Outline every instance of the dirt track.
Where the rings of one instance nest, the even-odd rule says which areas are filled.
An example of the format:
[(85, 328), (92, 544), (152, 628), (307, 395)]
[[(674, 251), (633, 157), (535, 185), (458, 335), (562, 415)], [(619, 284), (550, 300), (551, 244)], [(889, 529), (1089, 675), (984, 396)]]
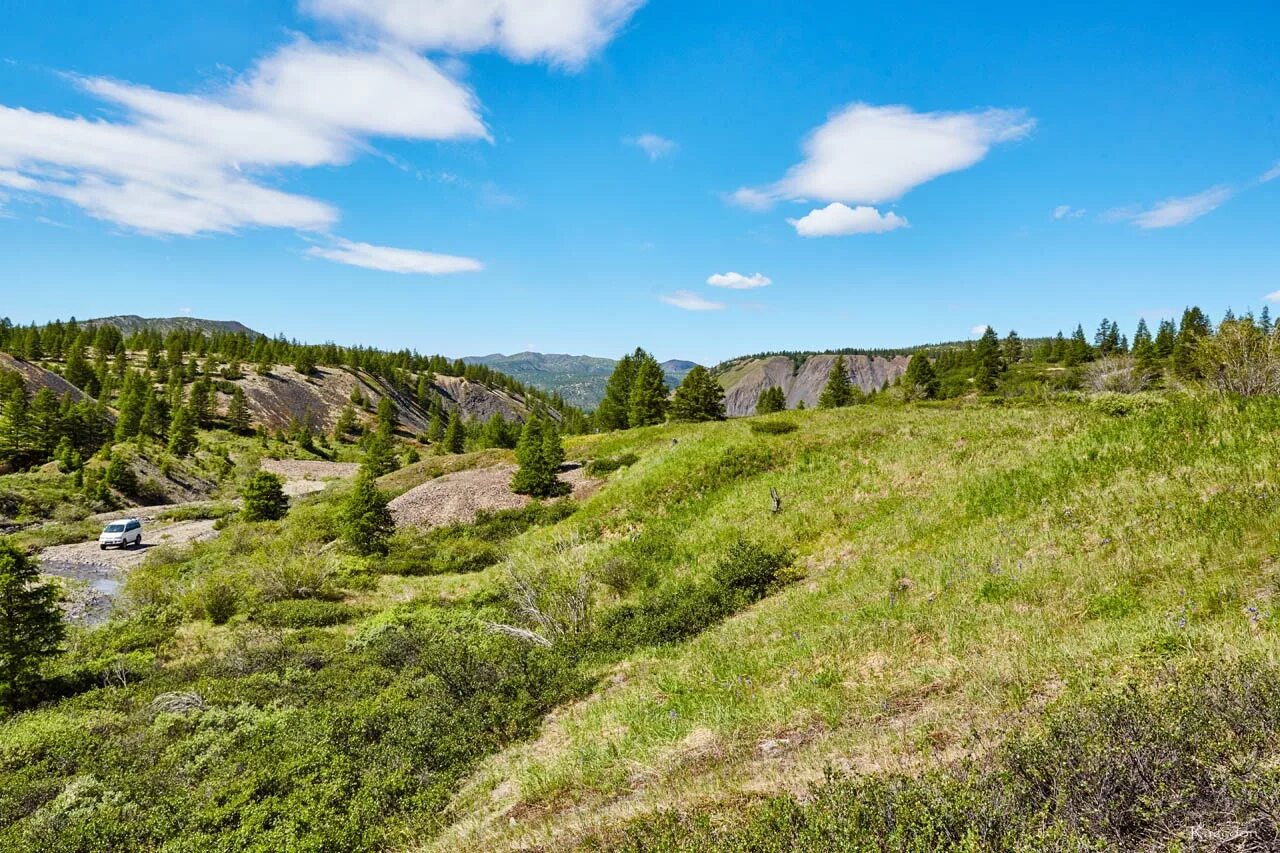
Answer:
[(330, 482), (355, 476), (360, 466), (356, 463), (343, 463), (339, 462), (265, 459), (261, 464), (262, 470), (278, 475), (285, 480), (284, 492), (292, 497), (323, 490)]
[(170, 524), (144, 525), (142, 546), (138, 548), (101, 550), (96, 541), (55, 546), (45, 549), (39, 556), (42, 574), (64, 579), (64, 611), (69, 621), (92, 625), (106, 620), (110, 614), (114, 598), (129, 570), (141, 563), (151, 549), (166, 545), (181, 545), (212, 538), (217, 535), (213, 520), (195, 520)]
[[(441, 476), (414, 488), (391, 501), (390, 508), (398, 526), (430, 527), (472, 521), (480, 511), (522, 508), (531, 501), (529, 497), (512, 493), (509, 483), (516, 470), (515, 465), (503, 464), (486, 468), (463, 471)], [(587, 478), (582, 467), (578, 466), (561, 471), (560, 479), (571, 486), (574, 499), (585, 499), (599, 487), (601, 481)]]

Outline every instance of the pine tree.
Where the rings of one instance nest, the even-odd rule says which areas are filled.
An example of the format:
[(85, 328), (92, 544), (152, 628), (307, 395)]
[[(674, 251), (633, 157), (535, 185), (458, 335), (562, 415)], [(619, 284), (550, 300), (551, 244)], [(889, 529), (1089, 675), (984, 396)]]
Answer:
[(241, 434), (247, 434), (250, 430), (251, 423), (249, 410), (245, 393), (238, 384), (233, 391), (228, 405), (227, 416), (229, 428), (234, 432)]
[(197, 447), (197, 428), (195, 416), (188, 407), (182, 406), (174, 411), (169, 427), (169, 436), (168, 451), (178, 457), (183, 457), (191, 455)]
[(975, 363), (974, 383), (980, 393), (994, 393), (998, 387), (999, 377), (1004, 368), (998, 337), (993, 327), (987, 326), (974, 351)]
[(1268, 306), (1264, 306), (1261, 312), (1258, 323), (1260, 329), (1266, 334), (1271, 334), (1274, 328), (1273, 323)]
[(193, 384), (188, 404), (197, 423), (202, 429), (211, 426), (213, 415), (213, 387), (208, 377), (202, 377)]
[(911, 358), (903, 378), (903, 384), (909, 398), (928, 399), (933, 399), (937, 397), (940, 390), (940, 383), (931, 361), (925, 352), (917, 352)]
[(439, 443), (443, 440), (447, 427), (446, 421), (441, 411), (437, 410), (432, 416), (428, 431), (428, 435), (429, 441), (435, 444)]
[(116, 423), (115, 438), (117, 442), (125, 441), (138, 435), (145, 410), (147, 388), (141, 373), (130, 371), (126, 376), (123, 389), (117, 405), (118, 415)]
[(36, 562), (9, 539), (0, 537), (0, 706), (14, 708), (28, 700), (39, 681), (42, 665), (60, 652), (65, 630), (60, 611), (57, 605), (58, 593), (54, 584), (41, 582)]
[(458, 410), (456, 408), (450, 415), (447, 429), (444, 436), (443, 445), (446, 452), (453, 454), (460, 454), (465, 452), (466, 436), (465, 426)]
[(673, 420), (694, 422), (722, 420), (726, 417), (723, 388), (707, 369), (699, 365), (691, 369), (675, 392), (671, 405), (671, 416)]
[(770, 386), (761, 393), (757, 401), (755, 412), (758, 415), (770, 414), (786, 410), (786, 401), (784, 392), (780, 386)]
[(652, 356), (642, 351), (637, 351), (635, 376), (631, 388), (628, 413), (628, 422), (631, 427), (639, 427), (660, 424), (665, 420), (668, 404), (668, 392), (662, 368)]
[(388, 497), (376, 486), (376, 474), (365, 465), (358, 474), (354, 486), (344, 505), (340, 525), (341, 538), (357, 553), (365, 556), (384, 555), (389, 552), (389, 541), (395, 529), (395, 523), (388, 506)]
[(486, 447), (511, 449), (515, 447), (518, 440), (518, 433), (513, 433), (511, 426), (500, 414), (494, 413), (485, 424), (482, 435), (482, 442)]
[(1093, 351), (1086, 338), (1082, 325), (1078, 325), (1071, 339), (1067, 342), (1063, 362), (1068, 367), (1078, 366), (1093, 359)]
[(162, 396), (148, 390), (139, 432), (143, 435), (159, 439), (165, 438), (170, 418), (167, 404)]
[(607, 382), (604, 396), (595, 413), (596, 424), (600, 430), (614, 430), (627, 429), (629, 425), (630, 403), (631, 392), (636, 372), (636, 356), (643, 354), (643, 350), (637, 349), (635, 355), (626, 355), (616, 365)]
[(243, 503), (242, 515), (245, 520), (253, 522), (282, 519), (288, 512), (289, 503), (283, 489), (283, 481), (277, 475), (264, 471), (257, 471), (246, 483), (241, 492)]
[(818, 401), (818, 408), (837, 408), (850, 405), (854, 399), (853, 389), (848, 375), (843, 355), (837, 355), (828, 373), (827, 381)]
[(383, 395), (378, 402), (377, 411), (377, 421), (378, 429), (388, 435), (392, 434), (398, 419), (398, 412), (395, 404), (389, 395)]

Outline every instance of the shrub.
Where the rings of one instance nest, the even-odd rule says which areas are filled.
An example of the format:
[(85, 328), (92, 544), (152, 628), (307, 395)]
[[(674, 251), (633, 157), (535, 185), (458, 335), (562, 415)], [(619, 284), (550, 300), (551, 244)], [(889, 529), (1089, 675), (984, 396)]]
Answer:
[(309, 599), (307, 600), (288, 600), (269, 603), (253, 612), (252, 617), (255, 621), (267, 626), (285, 628), (296, 628), (326, 627), (348, 622), (356, 615), (355, 611), (347, 605), (337, 602)]
[(210, 577), (205, 580), (197, 590), (197, 599), (203, 614), (215, 625), (223, 625), (236, 614), (240, 601), (240, 594), (236, 586), (224, 578)]
[(587, 463), (585, 471), (587, 475), (594, 477), (602, 477), (616, 470), (635, 464), (639, 458), (635, 453), (627, 453), (616, 457), (604, 457), (591, 460)]
[(287, 514), (289, 504), (283, 490), (283, 480), (277, 475), (264, 471), (259, 471), (251, 477), (242, 490), (242, 495), (244, 503), (243, 516), (246, 521), (268, 521), (281, 519)]
[(750, 428), (753, 433), (767, 435), (778, 435), (791, 433), (797, 431), (798, 427), (794, 422), (782, 420), (754, 420), (750, 422)]

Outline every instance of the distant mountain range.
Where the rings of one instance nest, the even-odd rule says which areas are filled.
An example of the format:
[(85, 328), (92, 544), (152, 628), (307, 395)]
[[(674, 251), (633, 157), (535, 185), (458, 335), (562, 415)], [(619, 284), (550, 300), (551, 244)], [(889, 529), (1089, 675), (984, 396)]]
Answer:
[(82, 321), (79, 325), (91, 327), (110, 325), (119, 329), (126, 337), (143, 331), (155, 331), (163, 335), (176, 330), (198, 330), (210, 334), (216, 333), (243, 334), (256, 338), (260, 333), (236, 321), (211, 320), (189, 317), (153, 318), (145, 318), (135, 315), (120, 315)]
[[(559, 393), (569, 403), (585, 409), (594, 409), (603, 398), (606, 383), (617, 362), (613, 359), (587, 356), (523, 352), (510, 355), (499, 354), (465, 357), (463, 362), (489, 366), (534, 387), (550, 392)], [(675, 387), (697, 363), (683, 360), (669, 360), (662, 364), (669, 385)]]

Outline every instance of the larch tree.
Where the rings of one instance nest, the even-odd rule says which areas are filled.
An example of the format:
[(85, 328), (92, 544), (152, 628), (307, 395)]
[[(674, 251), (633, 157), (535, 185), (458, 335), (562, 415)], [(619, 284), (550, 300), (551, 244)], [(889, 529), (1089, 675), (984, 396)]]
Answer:
[(6, 537), (0, 540), (0, 706), (13, 708), (30, 699), (40, 679), (43, 664), (59, 654), (65, 634), (65, 627), (57, 604), (58, 594), (55, 585), (41, 582), (36, 562)]
[(771, 386), (760, 393), (754, 412), (758, 415), (769, 414), (784, 411), (786, 407), (785, 394), (780, 386)]
[(671, 402), (670, 416), (673, 420), (697, 422), (704, 421), (723, 420), (726, 416), (723, 388), (704, 366), (698, 365), (691, 369), (675, 392)]
[(637, 349), (635, 354), (624, 356), (616, 365), (607, 382), (603, 399), (594, 414), (598, 428), (602, 430), (614, 430), (627, 429), (629, 425), (631, 392), (636, 373), (636, 356), (644, 354), (643, 350)]
[(652, 356), (643, 352), (638, 361), (630, 395), (628, 420), (631, 427), (638, 427), (659, 424), (665, 421), (668, 405), (668, 392), (662, 368)]
[(818, 401), (818, 408), (837, 408), (850, 405), (855, 399), (853, 387), (848, 375), (844, 355), (837, 355), (828, 373), (826, 383)]
[(903, 377), (903, 385), (909, 398), (916, 399), (933, 399), (938, 396), (940, 389), (940, 382), (931, 360), (925, 352), (917, 352), (912, 356), (907, 368)]

